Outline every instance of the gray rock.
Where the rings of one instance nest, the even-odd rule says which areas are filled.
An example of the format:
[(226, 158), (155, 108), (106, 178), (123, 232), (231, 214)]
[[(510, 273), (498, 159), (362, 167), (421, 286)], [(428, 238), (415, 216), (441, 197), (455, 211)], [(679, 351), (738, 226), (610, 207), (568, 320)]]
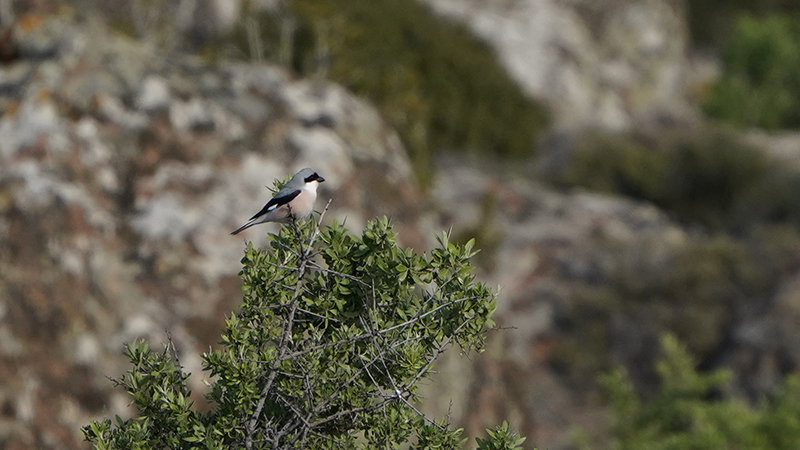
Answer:
[(327, 128), (319, 127), (310, 128), (294, 126), (289, 132), (288, 143), (298, 150), (299, 156), (299, 165), (325, 167), (325, 175), (326, 183), (331, 183), (327, 187), (336, 190), (342, 187), (345, 182), (352, 176), (354, 169), (352, 157), (348, 153), (345, 142), (333, 131)]
[(337, 125), (335, 120), (343, 115), (344, 105), (342, 104), (344, 97), (341, 88), (310, 81), (300, 81), (288, 85), (283, 92), (283, 99), (293, 115), (308, 126), (318, 125), (331, 128)]
[(137, 111), (132, 111), (125, 106), (120, 99), (114, 96), (101, 93), (96, 96), (97, 110), (101, 116), (129, 131), (135, 131), (143, 129), (148, 125), (149, 121), (146, 115)]
[[(557, 334), (560, 311), (569, 307), (572, 296), (581, 280), (591, 280), (619, 265), (632, 267), (634, 272), (656, 267), (686, 245), (689, 239), (685, 232), (662, 212), (650, 205), (615, 197), (586, 193), (561, 193), (498, 167), (465, 162), (463, 158), (450, 157), (439, 161), (435, 183), (430, 192), (440, 221), (432, 228), (445, 229), (451, 227), (457, 240), (474, 235), (481, 252), (475, 257), (480, 263), (479, 277), (490, 286), (500, 286), (495, 319), (503, 329), (492, 332), (487, 352), (471, 362), (454, 352), (446, 354), (430, 384), (421, 391), (424, 410), (437, 417), (450, 412), (453, 421), (467, 427), (465, 434), (474, 434), (509, 415), (520, 417), (519, 427), (523, 434), (535, 437), (538, 446), (545, 448), (569, 448), (569, 430), (577, 424), (589, 421), (598, 411), (586, 406), (549, 367), (548, 357)], [(459, 382), (459, 392), (471, 392), (470, 396), (457, 395), (446, 387)], [(609, 331), (626, 326), (608, 324)], [(619, 332), (628, 336), (638, 330)], [(627, 345), (628, 340), (621, 340), (620, 347)]]
[(0, 96), (16, 98), (24, 94), (24, 89), (35, 75), (37, 71), (34, 63), (22, 61), (8, 66), (0, 67)]
[(529, 94), (546, 100), (554, 111), (553, 116), (559, 126), (569, 127), (589, 125), (612, 130), (627, 130), (639, 121), (650, 122), (665, 116), (695, 119), (696, 113), (688, 101), (689, 65), (687, 59), (688, 34), (683, 12), (670, 0), (597, 1), (588, 3), (563, 0), (478, 1), (472, 0), (425, 0), (435, 11), (468, 24), (476, 34), (487, 40), (497, 52), (504, 66)]
[(170, 90), (165, 79), (156, 75), (149, 75), (142, 81), (138, 95), (136, 99), (136, 107), (141, 110), (148, 111), (153, 111), (168, 108), (171, 98)]
[(190, 131), (202, 131), (211, 132), (215, 131), (216, 125), (210, 103), (196, 97), (186, 101), (176, 100), (171, 103), (169, 109), (169, 113), (170, 121), (173, 127), (181, 132), (186, 133)]
[(66, 101), (75, 107), (87, 112), (92, 109), (93, 103), (97, 97), (101, 95), (109, 97), (120, 98), (127, 92), (126, 88), (114, 74), (106, 71), (95, 71), (83, 77), (74, 77), (66, 82), (62, 92)]
[(55, 152), (65, 151), (65, 141), (66, 123), (52, 100), (28, 97), (21, 104), (15, 114), (7, 114), (0, 118), (0, 158), (10, 159), (19, 151), (42, 143), (46, 148)]
[[(0, 70), (4, 114), (0, 119), (0, 317), (0, 403), (14, 405), (15, 416), (0, 421), (0, 447), (80, 448), (81, 435), (76, 431), (92, 417), (110, 413), (131, 417), (125, 400), (104, 377), (124, 372), (129, 366), (120, 353), (123, 343), (142, 337), (158, 348), (170, 330), (185, 368), (200, 372), (199, 353), (217, 341), (223, 315), (237, 307), (242, 295), (237, 277), (245, 239), (263, 247), (280, 225), (264, 224), (234, 238), (228, 234), (268, 202), (272, 182), (309, 164), (330, 180), (321, 187), (319, 205), (333, 198), (331, 217), (349, 215), (353, 226), (379, 214), (394, 215), (405, 242), (421, 242), (416, 231), (420, 201), (402, 143), (372, 107), (333, 84), (317, 84), (313, 93), (305, 81), (292, 81), (283, 68), (235, 63), (214, 66), (180, 54), (158, 55), (154, 48), (112, 32), (90, 19), (85, 27), (67, 22), (55, 38), (60, 51), (35, 65), (26, 62)], [(203, 392), (202, 376), (191, 377), (194, 392)]]

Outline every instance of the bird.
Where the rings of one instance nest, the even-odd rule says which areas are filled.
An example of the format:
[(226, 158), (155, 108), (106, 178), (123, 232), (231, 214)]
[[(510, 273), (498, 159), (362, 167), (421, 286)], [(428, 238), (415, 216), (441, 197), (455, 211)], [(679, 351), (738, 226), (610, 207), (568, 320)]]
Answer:
[(316, 199), (318, 185), (326, 180), (310, 168), (303, 168), (298, 172), (268, 201), (265, 206), (242, 226), (230, 234), (235, 235), (252, 226), (263, 223), (271, 222), (286, 223), (293, 219), (302, 219), (308, 217), (313, 210), (313, 206)]

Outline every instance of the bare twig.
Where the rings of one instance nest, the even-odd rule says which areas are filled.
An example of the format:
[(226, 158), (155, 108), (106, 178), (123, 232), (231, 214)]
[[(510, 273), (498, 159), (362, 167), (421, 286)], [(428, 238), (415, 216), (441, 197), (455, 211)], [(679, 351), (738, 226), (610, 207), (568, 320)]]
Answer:
[(363, 286), (369, 287), (370, 285), (366, 283), (354, 276), (340, 272), (338, 272), (328, 268), (325, 268), (314, 262), (310, 262), (310, 265), (314, 268), (324, 273), (327, 273), (335, 276), (353, 281)]
[(339, 320), (329, 317), (311, 312), (304, 309), (299, 309), (299, 311), (305, 314), (309, 315), (325, 320), (331, 321), (337, 323), (342, 323)]
[(334, 342), (328, 342), (296, 351), (290, 355), (289, 359), (293, 359), (300, 356), (316, 351), (347, 344), (368, 338), (374, 334), (386, 334), (397, 329), (409, 326), (428, 316), (437, 312), (442, 309), (457, 303), (475, 299), (475, 297), (467, 297), (443, 304), (425, 313), (419, 314), (406, 321), (388, 328), (365, 333), (346, 339)]

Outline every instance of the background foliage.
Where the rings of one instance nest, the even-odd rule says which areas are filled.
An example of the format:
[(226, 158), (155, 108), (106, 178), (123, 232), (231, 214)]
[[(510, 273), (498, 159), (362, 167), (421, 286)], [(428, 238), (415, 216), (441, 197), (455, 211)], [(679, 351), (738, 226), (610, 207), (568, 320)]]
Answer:
[[(653, 351), (661, 334), (670, 333), (676, 335), (705, 367), (715, 366), (719, 349), (727, 334), (744, 316), (761, 307), (780, 282), (800, 270), (800, 259), (796, 251), (800, 246), (800, 237), (795, 229), (790, 227), (763, 227), (742, 239), (723, 234), (708, 238), (697, 238), (687, 243), (686, 247), (665, 257), (651, 257), (659, 251), (659, 242), (643, 242), (639, 249), (622, 249), (610, 245), (606, 252), (618, 254), (618, 258), (610, 263), (594, 263), (597, 268), (589, 280), (572, 280), (575, 287), (559, 320), (564, 337), (551, 363), (572, 382), (572, 387), (578, 392), (591, 390), (598, 374), (618, 364), (624, 364), (639, 386), (652, 386), (658, 382), (652, 369), (656, 356)], [(613, 351), (624, 345), (626, 352)]]
[(686, 6), (691, 37), (695, 44), (701, 47), (724, 48), (733, 34), (737, 17), (744, 14), (760, 17), (773, 14), (794, 15), (800, 13), (800, 4), (793, 0), (764, 0), (756, 2), (748, 0), (694, 0), (682, 3)]
[[(599, 372), (623, 361), (637, 380), (655, 382), (652, 349), (661, 333), (674, 332), (702, 362), (710, 364), (729, 332), (744, 316), (772, 297), (777, 286), (800, 270), (797, 250), (800, 246), (800, 203), (796, 194), (800, 181), (797, 170), (770, 158), (765, 150), (749, 144), (730, 129), (704, 128), (690, 132), (616, 135), (594, 132), (582, 136), (559, 168), (545, 174), (552, 182), (565, 187), (575, 187), (652, 202), (687, 227), (686, 244), (664, 257), (653, 257), (660, 247), (658, 242), (643, 242), (642, 248), (628, 249), (610, 244), (601, 254), (614, 255), (611, 261), (596, 261), (590, 277), (571, 280), (575, 287), (559, 321), (564, 337), (551, 363), (572, 382), (576, 390), (590, 389)], [(625, 339), (635, 339), (637, 343), (622, 360), (611, 350)]]
[(730, 130), (711, 127), (704, 127), (696, 131), (664, 133), (658, 135), (638, 134), (610, 134), (599, 132), (589, 132), (579, 138), (577, 144), (562, 166), (544, 175), (553, 183), (563, 186), (578, 186), (594, 191), (630, 197), (652, 202), (686, 224), (702, 225), (713, 231), (741, 232), (762, 224), (788, 224), (800, 226), (800, 200), (794, 193), (796, 187), (800, 186), (800, 175), (797, 170), (771, 158), (765, 150), (748, 143), (740, 136)]
[(705, 103), (705, 109), (709, 115), (741, 127), (756, 127), (768, 129), (797, 128), (800, 124), (800, 17), (784, 15), (768, 15), (761, 17), (746, 14), (738, 16), (732, 37), (725, 47), (723, 56), (724, 68), (723, 74), (713, 87)]
[(695, 363), (685, 350), (673, 336), (665, 335), (661, 340), (662, 357), (657, 366), (661, 387), (658, 393), (647, 400), (636, 394), (632, 384), (624, 370), (613, 371), (602, 379), (608, 393), (612, 410), (612, 450), (673, 450), (686, 449), (723, 450), (736, 449), (759, 450), (788, 450), (800, 447), (800, 379), (790, 376), (770, 399), (754, 406), (730, 395), (731, 373), (722, 369), (703, 374), (695, 369)]

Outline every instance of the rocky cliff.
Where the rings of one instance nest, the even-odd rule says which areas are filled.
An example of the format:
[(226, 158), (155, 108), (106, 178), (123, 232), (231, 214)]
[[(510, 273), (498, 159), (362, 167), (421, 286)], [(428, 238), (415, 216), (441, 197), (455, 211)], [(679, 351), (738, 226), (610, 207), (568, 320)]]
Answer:
[[(122, 344), (141, 337), (158, 344), (171, 337), (199, 395), (204, 389), (198, 354), (217, 341), (224, 316), (237, 308), (241, 293), (237, 273), (245, 239), (263, 246), (276, 225), (262, 225), (236, 237), (228, 235), (270, 198), (264, 185), (311, 164), (325, 177), (318, 206), (331, 199), (330, 215), (357, 230), (368, 218), (391, 215), (404, 245), (427, 249), (435, 232), (452, 227), (456, 239), (478, 238), (480, 278), (500, 287), (497, 322), (486, 353), (466, 359), (450, 351), (424, 393), (427, 411), (446, 412), (471, 435), (506, 418), (540, 448), (570, 448), (570, 432), (576, 425), (601, 435), (604, 407), (594, 394), (596, 374), (620, 363), (629, 367), (640, 387), (652, 389), (652, 362), (659, 332), (678, 329), (709, 366), (729, 365), (737, 370), (736, 390), (757, 399), (800, 363), (794, 340), (800, 309), (795, 289), (800, 271), (800, 241), (792, 227), (770, 228), (741, 241), (685, 226), (648, 202), (556, 188), (534, 179), (535, 170), (509, 170), (503, 163), (439, 156), (430, 190), (419, 191), (401, 141), (371, 104), (322, 79), (298, 79), (276, 65), (222, 61), (214, 63), (132, 39), (109, 30), (103, 21), (61, 15), (21, 17), (0, 44), (0, 53), (9, 55), (0, 69), (0, 389), (0, 448), (81, 448), (79, 428), (95, 417), (129, 414), (126, 397), (105, 378), (123, 373)], [(596, 8), (580, 2), (483, 2), (428, 0), (438, 11), (464, 19), (495, 45), (502, 59), (531, 93), (546, 98), (556, 112), (557, 126), (597, 125), (618, 130), (659, 117), (694, 118), (685, 98), (685, 37), (680, 11), (672, 1), (601, 2)], [(564, 142), (544, 142), (544, 152), (559, 152)]]
[[(336, 86), (323, 81), (296, 80), (276, 66), (248, 64), (210, 65), (190, 56), (168, 55), (107, 30), (101, 22), (75, 23), (68, 17), (27, 17), (13, 28), (18, 45), (40, 45), (38, 56), (26, 56), (2, 67), (3, 116), (0, 120), (0, 374), (0, 442), (4, 448), (78, 448), (81, 427), (91, 416), (125, 414), (127, 402), (105, 377), (119, 375), (124, 368), (119, 354), (123, 344), (141, 336), (159, 344), (170, 334), (188, 371), (200, 374), (198, 353), (217, 341), (224, 316), (237, 307), (241, 294), (237, 273), (245, 239), (263, 245), (272, 224), (254, 229), (238, 237), (228, 235), (269, 199), (271, 182), (309, 164), (325, 176), (319, 208), (330, 198), (334, 217), (356, 230), (366, 219), (386, 214), (394, 217), (406, 244), (423, 246), (430, 235), (420, 225), (422, 206), (402, 144), (373, 108)], [(203, 391), (202, 376), (193, 377), (195, 391)]]
[(688, 58), (688, 38), (685, 13), (681, 2), (670, 0), (597, 1), (581, 2), (554, 0), (424, 0), (437, 12), (464, 22), (492, 45), (506, 68), (530, 94), (546, 100), (553, 110), (555, 119), (561, 127), (597, 126), (612, 130), (626, 130), (638, 123), (657, 121), (691, 120), (693, 109), (689, 102), (689, 89), (695, 76)]

